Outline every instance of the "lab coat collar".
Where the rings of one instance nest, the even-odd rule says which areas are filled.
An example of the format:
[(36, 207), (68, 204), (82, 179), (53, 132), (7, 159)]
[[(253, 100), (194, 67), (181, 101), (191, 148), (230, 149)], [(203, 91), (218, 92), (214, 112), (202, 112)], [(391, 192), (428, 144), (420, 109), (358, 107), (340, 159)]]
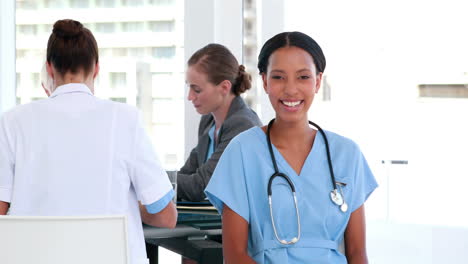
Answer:
[(93, 95), (89, 88), (84, 84), (82, 83), (67, 83), (69, 84), (62, 85), (57, 87), (51, 95), (50, 98), (53, 98), (60, 95), (70, 93), (86, 93), (90, 95)]

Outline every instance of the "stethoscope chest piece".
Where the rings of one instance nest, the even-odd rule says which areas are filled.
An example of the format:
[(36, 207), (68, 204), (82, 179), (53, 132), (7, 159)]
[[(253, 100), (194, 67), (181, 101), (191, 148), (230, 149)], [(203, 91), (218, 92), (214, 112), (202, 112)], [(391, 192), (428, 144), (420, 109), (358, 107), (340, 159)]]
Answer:
[(340, 207), (340, 209), (343, 213), (347, 212), (348, 208), (348, 206), (346, 202), (344, 201), (343, 197), (340, 192), (339, 192), (335, 189), (330, 192), (330, 197), (333, 202)]
[(331, 191), (330, 194), (331, 199), (335, 204), (339, 206), (343, 205), (344, 202), (343, 199), (342, 195), (335, 189)]

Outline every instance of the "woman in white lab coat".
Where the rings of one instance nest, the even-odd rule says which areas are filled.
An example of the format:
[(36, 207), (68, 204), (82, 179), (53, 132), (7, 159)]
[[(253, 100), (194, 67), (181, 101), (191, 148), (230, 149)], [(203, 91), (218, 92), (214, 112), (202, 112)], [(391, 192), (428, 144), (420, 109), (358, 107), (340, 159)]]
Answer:
[(79, 22), (69, 19), (56, 21), (48, 41), (46, 66), (48, 75), (52, 82), (46, 88), (49, 98), (19, 106), (8, 112), (3, 114), (0, 120), (0, 214), (21, 215), (65, 215), (69, 216), (86, 215), (126, 215), (128, 219), (129, 243), (131, 264), (147, 263), (143, 233), (141, 222), (162, 227), (175, 227), (177, 213), (172, 200), (174, 192), (166, 174), (156, 156), (140, 121), (137, 109), (127, 105), (106, 100), (99, 99), (94, 96), (94, 82), (99, 72), (99, 60), (97, 43), (92, 33)]

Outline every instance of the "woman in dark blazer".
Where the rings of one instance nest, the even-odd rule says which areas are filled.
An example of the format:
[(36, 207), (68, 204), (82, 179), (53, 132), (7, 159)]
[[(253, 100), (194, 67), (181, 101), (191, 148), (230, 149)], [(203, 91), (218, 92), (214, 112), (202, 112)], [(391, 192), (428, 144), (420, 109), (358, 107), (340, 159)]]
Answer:
[(256, 113), (246, 105), (240, 94), (251, 88), (251, 77), (245, 70), (244, 66), (240, 65), (231, 52), (221, 44), (209, 44), (193, 54), (189, 60), (186, 76), (186, 81), (189, 86), (188, 100), (192, 102), (198, 113), (202, 114), (198, 133), (199, 137), (197, 146), (192, 150), (185, 164), (178, 173), (177, 182), (178, 189), (177, 194), (179, 199), (191, 201), (202, 201), (205, 197), (204, 190), (208, 183), (220, 157), (230, 140), (240, 133), (254, 126), (262, 126)]

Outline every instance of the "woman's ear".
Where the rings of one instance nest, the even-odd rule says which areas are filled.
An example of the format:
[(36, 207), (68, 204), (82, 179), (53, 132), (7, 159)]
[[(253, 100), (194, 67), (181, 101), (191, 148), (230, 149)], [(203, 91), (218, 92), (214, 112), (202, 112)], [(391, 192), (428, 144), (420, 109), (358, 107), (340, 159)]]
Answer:
[(52, 64), (50, 62), (46, 61), (46, 69), (47, 73), (50, 77), (51, 79), (55, 79), (54, 77), (54, 73)]
[(223, 81), (219, 84), (218, 85), (221, 89), (223, 95), (226, 95), (230, 93), (231, 92), (232, 84), (229, 80), (225, 80)]
[(321, 86), (323, 76), (323, 72), (321, 72), (317, 74), (316, 79), (315, 89), (315, 93), (318, 93)]
[(100, 69), (99, 63), (96, 63), (95, 66), (93, 75), (93, 79), (95, 79), (99, 73)]
[(266, 73), (263, 73), (261, 74), (263, 87), (266, 94), (268, 94), (267, 85), (267, 77)]

